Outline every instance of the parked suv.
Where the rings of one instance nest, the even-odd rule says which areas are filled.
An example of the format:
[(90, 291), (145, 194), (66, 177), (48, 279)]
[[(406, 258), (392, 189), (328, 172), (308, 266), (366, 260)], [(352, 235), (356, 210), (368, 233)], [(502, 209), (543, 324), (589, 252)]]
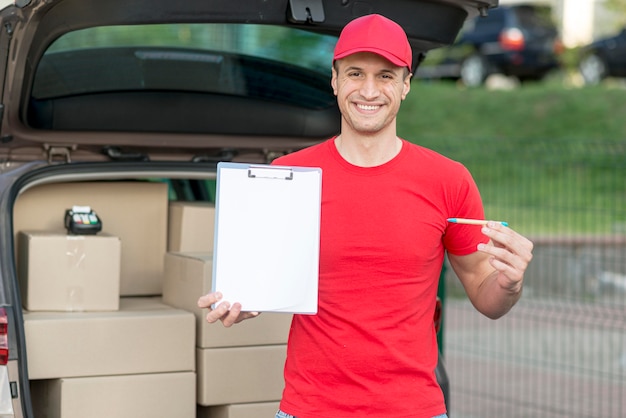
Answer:
[(495, 73), (518, 77), (520, 81), (541, 80), (551, 71), (560, 67), (560, 55), (564, 50), (556, 27), (551, 17), (551, 9), (546, 6), (524, 4), (514, 5), (502, 5), (495, 9), (489, 11), (487, 15), (469, 20), (466, 24), (454, 45), (430, 52), (417, 73), (418, 78), (443, 78), (461, 80), (467, 87), (481, 86), (488, 76)]
[[(377, 3), (270, 0), (206, 1), (132, 0), (0, 0), (0, 379), (0, 417), (179, 417), (269, 416), (280, 396), (289, 315), (268, 313), (232, 328), (209, 327), (195, 301), (208, 290), (217, 162), (269, 163), (276, 157), (322, 141), (339, 132), (340, 115), (329, 81), (333, 47), (342, 26), (357, 16), (368, 13), (385, 14), (405, 27), (416, 57), (427, 50), (453, 42), (466, 19), (496, 5), (497, 0), (389, 0)], [(447, 400), (447, 377), (441, 363), (436, 370)], [(440, 303), (434, 321), (439, 325)]]
[(580, 48), (580, 58), (578, 68), (586, 85), (596, 85), (606, 78), (611, 77), (626, 78), (626, 28), (622, 28), (619, 32), (613, 35), (600, 38), (587, 45)]

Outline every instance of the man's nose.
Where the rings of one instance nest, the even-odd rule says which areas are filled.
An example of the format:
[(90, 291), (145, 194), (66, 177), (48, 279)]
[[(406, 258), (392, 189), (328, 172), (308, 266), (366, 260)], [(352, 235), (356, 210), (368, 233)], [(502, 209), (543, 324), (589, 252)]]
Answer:
[(361, 88), (361, 95), (366, 99), (371, 99), (376, 98), (380, 94), (380, 90), (378, 84), (374, 76), (369, 76), (364, 79)]

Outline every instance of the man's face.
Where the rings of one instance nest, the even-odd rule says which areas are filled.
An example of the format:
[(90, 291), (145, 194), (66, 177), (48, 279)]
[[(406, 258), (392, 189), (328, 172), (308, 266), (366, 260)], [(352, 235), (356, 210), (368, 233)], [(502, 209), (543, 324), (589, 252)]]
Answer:
[(373, 135), (391, 127), (395, 136), (395, 119), (401, 103), (410, 90), (410, 75), (406, 69), (395, 65), (377, 54), (363, 52), (350, 55), (337, 61), (333, 68), (331, 84), (343, 117), (342, 133), (349, 129), (359, 134), (366, 135)]

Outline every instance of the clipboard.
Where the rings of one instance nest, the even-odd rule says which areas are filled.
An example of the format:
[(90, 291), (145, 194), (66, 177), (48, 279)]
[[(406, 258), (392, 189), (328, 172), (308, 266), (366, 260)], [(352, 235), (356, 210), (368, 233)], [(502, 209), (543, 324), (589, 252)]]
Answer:
[(212, 290), (221, 292), (225, 301), (241, 303), (243, 311), (302, 313), (300, 314), (317, 314), (319, 267), (319, 246), (321, 199), (321, 168), (296, 167), (220, 162), (217, 166), (217, 178)]

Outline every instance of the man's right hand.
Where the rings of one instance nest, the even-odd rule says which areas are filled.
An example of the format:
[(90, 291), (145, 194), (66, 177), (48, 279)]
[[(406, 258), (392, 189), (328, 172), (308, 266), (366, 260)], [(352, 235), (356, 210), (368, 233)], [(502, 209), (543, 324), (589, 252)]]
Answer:
[[(209, 323), (214, 323), (220, 320), (225, 327), (229, 327), (246, 319), (257, 317), (260, 312), (241, 312), (242, 307), (240, 303), (233, 303), (232, 305), (227, 301), (222, 301), (223, 295), (219, 292), (214, 292), (200, 297), (198, 301), (198, 306), (209, 310), (206, 316), (206, 321)], [(211, 307), (215, 305), (215, 310)]]

